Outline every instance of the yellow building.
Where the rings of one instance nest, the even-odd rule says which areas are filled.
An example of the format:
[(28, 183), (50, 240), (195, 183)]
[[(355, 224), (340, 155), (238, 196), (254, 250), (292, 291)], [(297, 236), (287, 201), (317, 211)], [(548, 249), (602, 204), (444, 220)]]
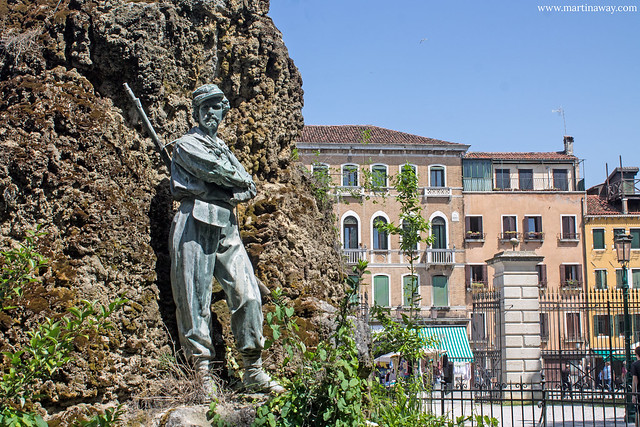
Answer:
[(624, 346), (624, 323), (622, 299), (622, 284), (623, 270), (617, 259), (614, 240), (618, 234), (630, 234), (632, 238), (631, 257), (628, 268), (628, 282), (630, 289), (630, 310), (632, 317), (632, 349), (639, 344), (640, 336), (640, 191), (636, 177), (639, 168), (631, 167), (615, 168), (605, 182), (588, 190), (584, 220), (587, 296), (587, 302), (589, 317), (589, 337), (590, 347), (596, 356), (622, 358)]

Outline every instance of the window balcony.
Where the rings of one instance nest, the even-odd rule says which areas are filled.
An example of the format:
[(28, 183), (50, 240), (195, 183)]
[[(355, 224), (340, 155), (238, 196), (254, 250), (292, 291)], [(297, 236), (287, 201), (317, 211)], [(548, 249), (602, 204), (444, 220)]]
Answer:
[(580, 238), (580, 233), (570, 232), (564, 232), (558, 234), (558, 241), (563, 242), (579, 242)]
[(455, 249), (426, 249), (427, 261), (428, 265), (451, 265), (455, 264)]
[(522, 237), (520, 232), (512, 231), (507, 231), (499, 234), (499, 240), (502, 242), (508, 242), (512, 239), (514, 238), (520, 241)]
[(357, 186), (335, 186), (334, 189), (336, 195), (340, 196), (363, 197), (364, 193), (363, 187)]
[(367, 249), (342, 249), (343, 256), (347, 265), (353, 265), (357, 264), (361, 260), (366, 260)]
[(424, 194), (423, 192), (425, 198), (448, 198), (450, 199), (452, 195), (452, 191), (451, 187), (424, 187)]
[(544, 232), (530, 231), (524, 233), (524, 241), (543, 241), (544, 239)]
[(465, 241), (468, 242), (483, 242), (485, 241), (486, 233), (484, 233), (476, 231), (467, 231), (465, 234)]

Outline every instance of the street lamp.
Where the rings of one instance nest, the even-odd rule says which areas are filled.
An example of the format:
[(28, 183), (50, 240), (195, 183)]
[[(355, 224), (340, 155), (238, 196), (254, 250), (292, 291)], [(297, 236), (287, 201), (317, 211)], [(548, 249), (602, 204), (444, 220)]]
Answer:
[(630, 253), (632, 236), (623, 234), (616, 236), (615, 241), (614, 240), (618, 261), (622, 266), (622, 280), (623, 298), (624, 320), (625, 347), (626, 369), (625, 388), (626, 416), (627, 422), (635, 422), (635, 406), (631, 403), (632, 398), (631, 389), (632, 380), (631, 375), (631, 334), (630, 336), (631, 325), (628, 300), (629, 288), (628, 282), (627, 269), (630, 258)]

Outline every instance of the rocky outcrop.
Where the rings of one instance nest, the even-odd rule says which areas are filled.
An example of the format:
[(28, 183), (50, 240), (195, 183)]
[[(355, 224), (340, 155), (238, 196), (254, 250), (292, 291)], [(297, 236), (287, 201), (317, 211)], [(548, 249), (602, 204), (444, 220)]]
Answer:
[[(105, 302), (120, 295), (130, 300), (114, 319), (115, 329), (99, 342), (84, 343), (82, 356), (46, 387), (45, 405), (52, 411), (79, 402), (102, 402), (127, 399), (156, 376), (163, 356), (171, 353), (174, 312), (168, 273), (167, 238), (174, 207), (168, 191), (168, 174), (144, 132), (121, 86), (127, 81), (142, 101), (158, 134), (166, 141), (174, 140), (191, 126), (190, 92), (201, 84), (215, 82), (224, 90), (232, 105), (220, 133), (258, 182), (259, 197), (239, 210), (242, 233), (259, 278), (270, 288), (281, 286), (302, 318), (307, 339), (313, 341), (328, 323), (323, 308), (326, 302), (334, 303), (341, 296), (340, 265), (330, 213), (320, 210), (309, 190), (307, 179), (291, 160), (293, 142), (303, 123), (301, 79), (268, 13), (268, 0), (176, 0), (161, 2), (121, 0), (17, 0), (0, 0), (0, 236), (5, 247), (21, 239), (25, 232), (41, 223), (47, 233), (40, 246), (51, 261), (45, 285), (26, 294), (23, 307), (0, 320), (0, 348), (9, 348), (25, 338), (23, 331), (45, 316), (57, 315), (82, 298)], [(218, 294), (216, 331), (221, 360), (231, 339), (226, 327), (226, 307)]]

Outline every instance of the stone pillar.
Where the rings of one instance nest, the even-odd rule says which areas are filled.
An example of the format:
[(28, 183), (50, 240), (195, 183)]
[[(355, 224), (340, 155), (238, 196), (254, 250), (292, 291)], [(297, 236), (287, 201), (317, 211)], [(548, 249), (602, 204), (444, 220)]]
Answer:
[(536, 265), (542, 261), (544, 257), (536, 255), (533, 251), (505, 251), (497, 254), (486, 263), (493, 266), (495, 271), (494, 282), (494, 288), (501, 294), (500, 328), (501, 334), (500, 338), (502, 355), (502, 381), (508, 383), (540, 384), (542, 363), (541, 355), (540, 320), (540, 310), (538, 280)]

